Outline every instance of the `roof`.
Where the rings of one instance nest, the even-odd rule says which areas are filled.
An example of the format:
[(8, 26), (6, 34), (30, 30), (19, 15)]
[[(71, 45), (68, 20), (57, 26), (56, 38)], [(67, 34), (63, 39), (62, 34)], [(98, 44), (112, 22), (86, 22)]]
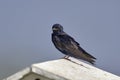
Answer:
[[(57, 59), (59, 60), (54, 60), (41, 63), (38, 63), (34, 64), (27, 68), (9, 77), (3, 80), (30, 80), (30, 79), (33, 80), (43, 80), (45, 79), (40, 79), (41, 77), (46, 79), (44, 80), (54, 80), (52, 79), (57, 80), (120, 80), (120, 77), (113, 74), (100, 69), (93, 66), (85, 63), (81, 61), (75, 60), (77, 59), (72, 59), (72, 61), (71, 61), (64, 59)], [(28, 79), (25, 77), (30, 77), (31, 75), (33, 79), (30, 78)], [(36, 74), (37, 76), (35, 76)], [(36, 79), (34, 78), (36, 77)]]

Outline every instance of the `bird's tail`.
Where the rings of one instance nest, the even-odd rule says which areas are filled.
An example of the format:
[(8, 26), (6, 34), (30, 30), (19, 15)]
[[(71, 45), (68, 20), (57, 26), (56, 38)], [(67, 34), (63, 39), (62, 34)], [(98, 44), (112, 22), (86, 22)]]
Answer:
[(70, 56), (72, 56), (76, 58), (84, 60), (92, 64), (93, 66), (95, 64), (95, 60), (96, 58), (86, 52), (82, 52), (80, 51), (75, 54)]
[(81, 58), (86, 61), (87, 61), (93, 65), (95, 64), (95, 62), (96, 58), (88, 53), (83, 49), (81, 47), (79, 48), (80, 52), (84, 57)]
[(95, 64), (95, 60), (91, 58), (90, 57), (87, 61), (93, 65)]
[(93, 66), (95, 63), (95, 59), (94, 59), (89, 56), (83, 55), (79, 57), (77, 56), (73, 56), (76, 58), (84, 60), (92, 64)]

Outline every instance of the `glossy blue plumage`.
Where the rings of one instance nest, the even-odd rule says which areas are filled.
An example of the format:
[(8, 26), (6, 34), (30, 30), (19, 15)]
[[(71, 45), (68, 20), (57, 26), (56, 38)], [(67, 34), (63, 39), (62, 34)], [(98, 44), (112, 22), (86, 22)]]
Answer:
[(91, 55), (85, 51), (85, 50), (81, 48), (78, 42), (77, 42), (70, 36), (63, 31), (63, 27), (59, 24), (54, 24), (52, 28), (53, 31), (52, 36), (52, 41), (56, 48), (61, 52), (66, 55), (74, 57), (80, 59), (90, 62), (92, 64), (94, 64), (96, 58)]

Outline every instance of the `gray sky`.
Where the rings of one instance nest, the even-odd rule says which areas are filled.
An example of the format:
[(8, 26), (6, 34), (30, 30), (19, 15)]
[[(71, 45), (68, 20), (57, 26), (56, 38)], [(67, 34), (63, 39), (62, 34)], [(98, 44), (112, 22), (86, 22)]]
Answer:
[(64, 55), (57, 50), (54, 46), (51, 41), (51, 29), (52, 25), (56, 23), (60, 23), (64, 27), (64, 31), (73, 37), (76, 41), (80, 43), (81, 47), (83, 48), (92, 55), (93, 55), (97, 58), (96, 65), (97, 67), (110, 72), (117, 75), (120, 75), (120, 63), (119, 65), (120, 57), (119, 59), (120, 53), (120, 42), (119, 44), (120, 38), (120, 0), (0, 0), (0, 79), (4, 78), (24, 68), (29, 66), (34, 63), (37, 63), (46, 61), (51, 60), (58, 59), (64, 56)]

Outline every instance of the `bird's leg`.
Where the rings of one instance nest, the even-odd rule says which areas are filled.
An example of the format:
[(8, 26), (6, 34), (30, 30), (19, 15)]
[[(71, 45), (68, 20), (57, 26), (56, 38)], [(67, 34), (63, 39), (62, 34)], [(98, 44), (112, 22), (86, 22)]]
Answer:
[(65, 59), (67, 56), (66, 54), (63, 58)]
[(63, 57), (64, 59), (69, 58), (68, 55), (66, 55)]
[(69, 55), (64, 56), (64, 59), (66, 59), (70, 61), (72, 60), (69, 59)]
[(68, 59), (69, 57), (67, 54), (66, 58)]

